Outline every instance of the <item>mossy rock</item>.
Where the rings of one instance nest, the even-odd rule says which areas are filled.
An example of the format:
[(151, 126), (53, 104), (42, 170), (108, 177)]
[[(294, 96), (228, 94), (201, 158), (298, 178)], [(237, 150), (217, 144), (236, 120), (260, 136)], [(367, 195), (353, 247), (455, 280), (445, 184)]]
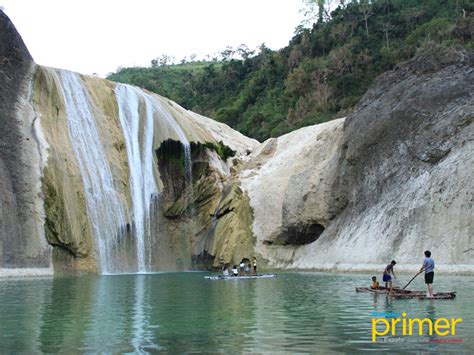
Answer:
[(235, 264), (244, 258), (250, 259), (255, 254), (255, 239), (252, 231), (253, 213), (250, 204), (249, 198), (241, 189), (238, 185), (233, 185), (228, 193), (219, 205), (218, 210), (219, 215), (214, 238), (213, 248), (211, 254), (215, 256), (213, 267), (219, 267), (222, 263)]

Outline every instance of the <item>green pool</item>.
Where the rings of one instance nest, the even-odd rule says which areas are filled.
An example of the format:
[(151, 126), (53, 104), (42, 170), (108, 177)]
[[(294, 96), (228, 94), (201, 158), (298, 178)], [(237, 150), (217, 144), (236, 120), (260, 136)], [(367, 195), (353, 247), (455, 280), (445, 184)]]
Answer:
[[(220, 352), (231, 353), (254, 352), (349, 352), (387, 350), (402, 352), (408, 351), (467, 352), (474, 351), (474, 277), (448, 276), (436, 276), (435, 290), (442, 291), (456, 290), (459, 294), (455, 300), (393, 300), (383, 295), (355, 293), (354, 286), (369, 285), (371, 275), (356, 274), (300, 273), (281, 273), (274, 279), (213, 281), (203, 279), (207, 273), (191, 272), (141, 275), (28, 279), (24, 280), (0, 280), (0, 353), (67, 353), (76, 352), (145, 353)], [(372, 343), (371, 326), (373, 318), (386, 314), (400, 314), (406, 312), (406, 317), (435, 320), (441, 318), (463, 318), (457, 326), (455, 336), (427, 335), (428, 328), (423, 329), (423, 335), (403, 336), (380, 336)], [(412, 283), (414, 289), (424, 289), (421, 277)], [(402, 275), (400, 284), (409, 279), (411, 275)]]

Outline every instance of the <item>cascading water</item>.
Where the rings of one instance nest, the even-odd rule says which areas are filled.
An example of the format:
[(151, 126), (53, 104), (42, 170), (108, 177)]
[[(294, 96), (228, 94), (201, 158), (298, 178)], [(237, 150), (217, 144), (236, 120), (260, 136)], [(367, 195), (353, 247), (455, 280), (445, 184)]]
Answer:
[(82, 177), (88, 216), (90, 221), (96, 245), (96, 252), (99, 258), (100, 270), (103, 275), (117, 271), (117, 260), (113, 259), (113, 254), (119, 240), (121, 227), (126, 226), (124, 209), (114, 184), (113, 177), (103, 149), (95, 118), (96, 110), (82, 81), (78, 74), (62, 70), (54, 71), (62, 84), (61, 88), (64, 99), (69, 134)]
[[(151, 251), (151, 236), (150, 219), (152, 200), (158, 193), (153, 170), (153, 147), (154, 125), (153, 117), (154, 111), (154, 105), (150, 97), (138, 89), (128, 85), (117, 84), (115, 91), (119, 110), (119, 116), (124, 134), (130, 170), (130, 185), (133, 207), (134, 232), (136, 241), (138, 273), (150, 271), (150, 255), (146, 261), (146, 250)], [(141, 127), (141, 107), (145, 113), (143, 127)], [(142, 145), (140, 148), (140, 133), (142, 133)]]
[[(158, 195), (154, 162), (153, 146), (155, 119), (164, 119), (175, 132), (183, 145), (185, 161), (185, 171), (186, 187), (192, 186), (192, 171), (191, 148), (185, 134), (172, 115), (157, 98), (129, 85), (117, 84), (115, 91), (120, 122), (123, 130), (130, 173), (130, 190), (132, 203), (131, 212), (126, 209), (115, 186), (112, 174), (102, 144), (95, 117), (101, 112), (94, 104), (84, 83), (78, 74), (56, 69), (53, 73), (60, 81), (65, 103), (69, 134), (82, 176), (87, 209), (102, 274), (134, 271), (142, 273), (151, 271), (151, 254), (153, 249), (151, 225), (152, 208)], [(124, 227), (131, 218), (131, 231), (136, 248), (127, 249), (125, 242), (121, 244)], [(136, 250), (136, 270), (128, 261), (129, 250)], [(121, 256), (127, 259), (121, 260)]]

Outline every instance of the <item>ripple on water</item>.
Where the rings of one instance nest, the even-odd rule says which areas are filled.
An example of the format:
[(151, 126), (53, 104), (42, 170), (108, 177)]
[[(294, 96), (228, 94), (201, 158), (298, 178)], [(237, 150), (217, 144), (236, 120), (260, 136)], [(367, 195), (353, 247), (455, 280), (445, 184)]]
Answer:
[[(457, 289), (459, 295), (455, 300), (441, 301), (395, 300), (382, 295), (355, 293), (354, 288), (368, 283), (371, 275), (346, 275), (315, 273), (284, 273), (273, 279), (226, 282), (204, 280), (203, 273), (176, 273), (168, 274), (62, 278), (35, 280), (0, 280), (0, 353), (22, 352), (27, 353), (50, 352), (208, 352), (325, 352), (398, 351), (468, 352), (473, 349), (474, 319), (473, 295), (474, 277), (438, 276), (436, 286), (441, 290)], [(372, 312), (405, 312), (411, 317), (436, 319), (442, 317), (463, 317), (458, 329), (458, 336), (462, 343), (434, 343), (426, 336), (394, 339), (398, 342), (371, 342), (371, 328)], [(423, 283), (415, 279), (413, 288), (422, 289)]]

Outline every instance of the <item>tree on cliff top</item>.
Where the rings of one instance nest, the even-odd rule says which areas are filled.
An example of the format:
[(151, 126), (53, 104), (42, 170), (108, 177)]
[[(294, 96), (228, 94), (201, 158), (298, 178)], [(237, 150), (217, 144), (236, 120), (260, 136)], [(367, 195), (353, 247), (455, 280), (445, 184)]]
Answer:
[[(446, 46), (462, 46), (469, 49), (473, 49), (474, 17), (474, 4), (468, 0), (384, 0), (334, 1), (304, 0), (317, 15), (312, 27), (299, 26), (288, 46), (277, 51), (273, 51), (262, 45), (257, 54), (241, 55), (241, 60), (229, 55), (223, 60), (212, 62), (195, 62), (172, 65), (167, 64), (148, 68), (124, 68), (108, 77), (112, 80), (134, 84), (168, 97), (187, 108), (226, 123), (245, 134), (260, 140), (280, 135), (303, 126), (322, 122), (349, 114), (376, 76), (413, 56), (417, 49), (433, 42)], [(332, 12), (327, 9), (336, 7)]]

